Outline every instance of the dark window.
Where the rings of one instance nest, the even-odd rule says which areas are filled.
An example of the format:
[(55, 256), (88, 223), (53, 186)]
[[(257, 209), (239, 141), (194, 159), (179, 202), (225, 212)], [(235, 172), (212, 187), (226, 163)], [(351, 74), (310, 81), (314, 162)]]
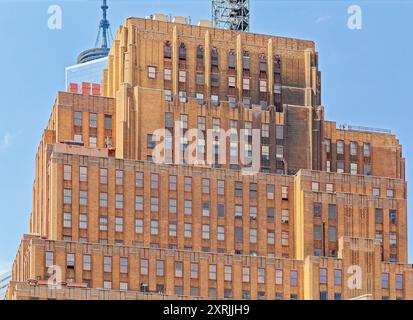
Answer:
[(112, 116), (110, 115), (105, 115), (104, 121), (104, 125), (105, 129), (110, 130), (112, 129)]
[(232, 69), (235, 69), (236, 66), (236, 62), (235, 53), (232, 49), (229, 53), (228, 58), (228, 67)]
[(165, 43), (164, 50), (164, 58), (166, 58), (170, 59), (172, 56), (172, 51), (170, 42), (169, 41)]
[(179, 59), (182, 60), (186, 60), (186, 48), (185, 44), (182, 43), (180, 46), (179, 51)]
[(376, 208), (375, 211), (375, 220), (376, 224), (382, 224), (383, 222), (383, 210), (380, 208)]
[(315, 204), (314, 202), (314, 217), (321, 217), (322, 208), (321, 203), (316, 202)]
[(243, 240), (243, 231), (241, 227), (236, 227), (235, 230), (235, 241), (238, 242), (242, 242)]
[(197, 49), (197, 65), (202, 65), (204, 61), (204, 51), (202, 46), (198, 46)]
[(274, 222), (275, 220), (275, 209), (273, 208), (267, 208), (267, 218), (268, 222)]
[(250, 183), (250, 198), (256, 198), (257, 194), (257, 184), (255, 183)]
[(242, 182), (238, 181), (236, 181), (235, 184), (235, 196), (238, 197), (242, 197)]
[(334, 204), (329, 204), (329, 219), (334, 220), (336, 219), (336, 205)]
[(211, 52), (211, 63), (212, 67), (218, 67), (218, 50), (215, 48), (213, 48)]
[(391, 224), (396, 224), (396, 210), (392, 209), (390, 209), (389, 214), (390, 225)]
[(223, 217), (221, 218), (225, 217), (225, 204), (223, 203), (218, 203), (217, 209), (218, 213), (218, 217)]
[(265, 55), (263, 54), (261, 54), (260, 57), (260, 71), (262, 72), (266, 72), (267, 70), (267, 60)]
[(219, 87), (219, 75), (217, 74), (211, 74), (211, 86), (214, 87)]

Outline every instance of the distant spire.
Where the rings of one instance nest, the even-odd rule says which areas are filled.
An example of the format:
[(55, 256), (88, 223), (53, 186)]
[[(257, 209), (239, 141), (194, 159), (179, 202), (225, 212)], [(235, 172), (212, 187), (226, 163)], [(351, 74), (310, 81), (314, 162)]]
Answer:
[(94, 60), (106, 57), (109, 52), (109, 43), (111, 38), (112, 38), (110, 30), (110, 24), (107, 18), (108, 5), (106, 0), (104, 0), (101, 7), (102, 11), (102, 19), (100, 20), (99, 29), (94, 48), (85, 51), (81, 53), (78, 57), (78, 63), (83, 63)]

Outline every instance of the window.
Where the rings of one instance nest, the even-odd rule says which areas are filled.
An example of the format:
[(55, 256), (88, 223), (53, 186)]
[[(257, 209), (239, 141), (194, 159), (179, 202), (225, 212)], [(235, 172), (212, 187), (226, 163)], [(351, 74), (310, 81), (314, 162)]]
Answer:
[(245, 282), (249, 282), (250, 280), (250, 268), (248, 267), (243, 267), (242, 272), (242, 281)]
[(176, 261), (175, 264), (175, 277), (181, 278), (183, 275), (183, 263), (178, 261)]
[(159, 185), (159, 175), (157, 174), (151, 174), (151, 189), (158, 189)]
[(184, 226), (184, 237), (187, 238), (191, 238), (192, 236), (192, 224), (188, 223), (185, 223)]
[(258, 283), (263, 284), (261, 283), (265, 283), (265, 269), (263, 268), (258, 268)]
[(217, 206), (217, 210), (218, 218), (224, 218), (225, 216), (225, 204), (223, 203), (218, 203)]
[(267, 208), (267, 222), (271, 223), (275, 222), (275, 209), (273, 208)]
[(389, 242), (390, 246), (394, 247), (395, 246), (397, 245), (397, 234), (392, 232), (390, 233), (389, 234)]
[(99, 230), (102, 231), (107, 231), (108, 229), (108, 220), (107, 216), (101, 216), (99, 219)]
[(202, 225), (202, 239), (205, 240), (209, 240), (210, 236), (210, 226), (206, 224)]
[(187, 93), (183, 91), (179, 91), (179, 101), (182, 103), (186, 103), (187, 101)]
[(358, 167), (357, 163), (351, 163), (350, 166), (350, 174), (353, 175), (357, 175), (358, 173)]
[(326, 172), (331, 172), (331, 162), (332, 161), (328, 160), (326, 162)]
[(217, 276), (216, 271), (217, 273), (217, 266), (215, 265), (209, 265), (209, 280), (216, 280)]
[(156, 220), (152, 220), (151, 223), (151, 235), (158, 235), (158, 221)]
[(277, 145), (276, 148), (276, 158), (279, 159), (283, 159), (284, 149), (284, 147), (279, 145)]
[(149, 261), (146, 259), (141, 259), (140, 262), (140, 274), (143, 275), (148, 275), (149, 271), (148, 273), (149, 265)]
[(334, 185), (330, 183), (327, 183), (326, 186), (326, 192), (331, 193), (335, 192), (334, 191)]
[(205, 194), (209, 194), (210, 190), (210, 180), (208, 179), (202, 179), (202, 192)]
[(107, 184), (108, 182), (108, 170), (104, 168), (101, 168), (100, 171), (100, 183), (103, 184)]
[(138, 234), (143, 234), (143, 220), (141, 219), (136, 219), (135, 222), (135, 232)]
[(396, 224), (396, 210), (392, 209), (390, 209), (389, 212), (389, 218), (390, 224)]
[(281, 269), (276, 269), (275, 272), (275, 284), (278, 285), (282, 285), (283, 283), (283, 270)]
[(236, 107), (236, 98), (232, 96), (228, 96), (228, 101), (229, 107), (234, 108)]
[(235, 205), (235, 218), (238, 219), (242, 219), (243, 214), (242, 213), (243, 209), (242, 211), (242, 205)]
[(254, 244), (257, 243), (257, 229), (250, 229), (250, 243)]
[(67, 269), (68, 268), (74, 269), (75, 265), (75, 255), (73, 253), (70, 253), (66, 254)]
[(401, 274), (396, 274), (396, 289), (398, 290), (402, 290), (403, 288), (403, 275)]
[(164, 49), (164, 58), (170, 59), (172, 55), (172, 50), (171, 45), (169, 41), (168, 40), (165, 44)]
[(236, 227), (235, 230), (235, 241), (238, 242), (242, 242), (243, 240), (243, 229), (240, 227)]
[(79, 142), (83, 142), (82, 134), (74, 134), (74, 141)]
[(156, 74), (157, 68), (153, 66), (148, 66), (148, 78), (151, 79), (156, 79)]
[(202, 205), (202, 216), (207, 217), (210, 215), (210, 203), (208, 202), (203, 202)]
[(104, 256), (104, 272), (112, 272), (112, 257), (108, 256)]
[(91, 255), (83, 255), (83, 270), (86, 271), (91, 271)]
[(122, 291), (127, 291), (128, 289), (128, 283), (126, 282), (120, 282), (119, 285), (119, 290)]
[(250, 183), (250, 198), (256, 198), (257, 194), (257, 183)]
[(326, 152), (329, 153), (331, 152), (331, 140), (329, 139), (325, 139), (324, 143), (326, 147)]
[(334, 272), (334, 284), (337, 285), (341, 285), (342, 283), (342, 271), (338, 269), (335, 269)]
[(116, 174), (115, 172), (116, 178), (116, 185), (123, 185), (123, 171), (121, 170), (116, 170)]
[(112, 130), (112, 116), (110, 115), (105, 115), (104, 118), (104, 126), (105, 130)]
[(344, 154), (344, 141), (342, 140), (338, 140), (337, 143), (337, 154)]
[(365, 163), (364, 166), (364, 175), (370, 176), (371, 175), (372, 175), (371, 169), (371, 165), (367, 163)]
[(104, 281), (103, 284), (104, 284), (103, 289), (107, 290), (111, 290), (112, 288), (112, 282), (110, 281)]
[(246, 91), (250, 90), (250, 79), (248, 78), (243, 78), (243, 90), (247, 90)]
[(232, 281), (232, 266), (225, 265), (224, 268), (224, 281)]
[(123, 209), (123, 194), (116, 194), (115, 197), (115, 205), (116, 209)]
[(143, 172), (136, 172), (136, 174), (135, 183), (136, 187), (142, 188), (144, 184), (144, 176)]
[(331, 225), (328, 229), (328, 235), (329, 241), (334, 242), (337, 240), (336, 235), (336, 227), (332, 226)]
[(260, 92), (265, 93), (267, 92), (267, 81), (265, 80), (260, 80)]
[(267, 185), (267, 199), (272, 200), (274, 199), (275, 191), (275, 186), (273, 185)]
[(257, 207), (253, 206), (251, 206), (250, 209), (250, 219), (252, 220), (256, 220), (257, 218)]
[(298, 282), (298, 272), (296, 271), (290, 271), (290, 285), (293, 286), (297, 286)]
[(218, 180), (217, 183), (217, 194), (220, 195), (224, 195), (225, 193), (225, 181), (223, 180)]
[(383, 241), (383, 235), (381, 231), (376, 231), (375, 235), (375, 239), (381, 242)]
[(375, 211), (375, 220), (376, 224), (382, 224), (383, 222), (383, 209), (379, 208), (376, 208)]
[(354, 141), (350, 142), (350, 155), (355, 156), (357, 155), (357, 151), (358, 147), (357, 142), (352, 142)]
[(169, 236), (172, 237), (176, 237), (177, 235), (177, 226), (176, 222), (173, 222), (169, 224)]
[(319, 190), (319, 183), (317, 182), (312, 182), (312, 191), (314, 192), (318, 192)]
[(281, 240), (282, 246), (288, 246), (289, 244), (289, 233), (287, 232), (282, 232), (281, 235)]
[(120, 260), (120, 272), (121, 274), (125, 274), (128, 273), (128, 258), (124, 257), (121, 257)]
[(327, 292), (325, 291), (320, 291), (319, 298), (320, 296), (320, 300), (327, 300)]
[(387, 198), (394, 198), (394, 190), (392, 189), (387, 189), (386, 196), (387, 194)]
[(322, 233), (321, 229), (322, 229), (321, 225), (314, 225), (314, 239), (315, 241), (319, 241), (322, 240), (322, 236), (321, 232)]
[(108, 206), (108, 194), (104, 192), (100, 192), (100, 207), (103, 208), (107, 208)]
[(387, 273), (382, 273), (382, 289), (388, 289), (389, 287), (389, 274)]
[(71, 165), (64, 165), (64, 180), (67, 181), (71, 181), (72, 179), (72, 169)]
[(267, 233), (267, 243), (271, 245), (275, 244), (275, 233), (274, 231), (270, 231), (270, 229)]
[(337, 161), (337, 173), (344, 173), (344, 161)]
[(243, 104), (245, 108), (250, 108), (251, 104), (251, 99), (247, 97), (243, 97), (242, 102), (243, 100)]
[(159, 198), (153, 197), (151, 199), (151, 212), (158, 212)]
[(156, 265), (156, 275), (159, 276), (164, 276), (164, 274), (165, 264), (163, 260), (157, 260)]
[(284, 223), (288, 223), (289, 221), (289, 211), (286, 209), (282, 209), (281, 212), (281, 222)]
[(164, 69), (164, 80), (169, 81), (173, 80), (172, 79), (172, 70), (170, 69)]
[(217, 240), (220, 241), (224, 241), (225, 239), (225, 227), (223, 226), (218, 226), (217, 231)]
[(374, 188), (373, 187), (372, 192), (373, 197), (380, 197), (380, 188)]
[(276, 139), (279, 140), (283, 140), (284, 138), (284, 126), (280, 125), (276, 125)]
[(79, 204), (82, 206), (87, 206), (88, 200), (88, 192), (86, 191), (79, 191)]
[(235, 88), (236, 84), (236, 77), (234, 76), (229, 76), (228, 79), (228, 87), (233, 88)]
[(182, 70), (179, 70), (179, 82), (181, 83), (185, 83), (186, 81), (186, 71)]
[(88, 221), (87, 214), (80, 214), (79, 217), (79, 229), (87, 229), (88, 225)]
[(211, 86), (214, 87), (219, 87), (219, 75), (217, 74), (211, 74)]
[(74, 112), (74, 126), (78, 127), (82, 127), (82, 112), (76, 111), (78, 112)]
[(71, 228), (72, 226), (72, 214), (68, 212), (66, 212), (64, 213), (63, 226), (65, 228)]
[(218, 52), (217, 48), (212, 48), (211, 53), (211, 66), (214, 67), (218, 67)]
[(371, 153), (371, 145), (369, 143), (365, 143), (363, 146), (363, 151), (364, 157), (370, 157)]
[(46, 268), (50, 267), (50, 266), (54, 265), (54, 253), (52, 252), (47, 252), (49, 251), (45, 252), (45, 264)]
[(218, 106), (219, 104), (219, 97), (216, 95), (211, 95), (211, 104), (214, 106)]
[(165, 101), (170, 102), (172, 101), (172, 91), (170, 90), (165, 89), (164, 92), (164, 97)]
[(327, 284), (327, 269), (323, 268), (320, 268), (319, 273), (319, 280), (320, 284)]
[(193, 279), (197, 279), (198, 277), (198, 264), (196, 263), (191, 263), (191, 278)]
[(321, 217), (322, 210), (322, 206), (321, 203), (316, 202), (314, 203), (314, 207), (313, 214), (314, 212), (314, 217)]
[(115, 220), (115, 231), (118, 232), (123, 232), (123, 217), (116, 217)]
[(341, 293), (334, 293), (334, 300), (341, 300), (342, 298), (342, 297)]
[(95, 148), (97, 147), (97, 137), (95, 136), (90, 136), (89, 139), (89, 146)]
[(236, 65), (235, 51), (234, 50), (230, 50), (228, 57), (228, 67), (232, 69), (235, 69)]
[(143, 211), (144, 201), (143, 196), (139, 195), (138, 194), (135, 198), (135, 207), (136, 211)]
[(282, 186), (281, 195), (282, 193), (282, 199), (284, 200), (288, 200), (288, 187), (286, 186)]
[(188, 215), (192, 214), (192, 200), (184, 200), (184, 213)]
[(90, 113), (89, 116), (89, 127), (92, 128), (97, 128), (97, 114), (95, 113)]
[(70, 189), (64, 189), (64, 204), (71, 204), (72, 202), (72, 190)]
[(328, 205), (329, 219), (331, 220), (335, 220), (336, 218), (336, 205), (334, 204), (330, 204)]

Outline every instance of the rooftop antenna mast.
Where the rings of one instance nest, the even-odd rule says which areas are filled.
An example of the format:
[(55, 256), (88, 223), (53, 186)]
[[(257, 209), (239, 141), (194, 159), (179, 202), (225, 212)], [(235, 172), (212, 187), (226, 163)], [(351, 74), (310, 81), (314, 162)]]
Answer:
[(102, 13), (102, 19), (100, 20), (99, 29), (97, 37), (94, 48), (85, 51), (80, 54), (78, 58), (78, 63), (82, 63), (102, 58), (107, 56), (109, 52), (109, 42), (114, 39), (111, 34), (110, 24), (107, 18), (107, 13), (108, 9), (107, 0), (103, 0), (102, 7), (101, 5)]
[(212, 0), (212, 11), (213, 27), (218, 28), (239, 31), (248, 32), (250, 28), (250, 0)]

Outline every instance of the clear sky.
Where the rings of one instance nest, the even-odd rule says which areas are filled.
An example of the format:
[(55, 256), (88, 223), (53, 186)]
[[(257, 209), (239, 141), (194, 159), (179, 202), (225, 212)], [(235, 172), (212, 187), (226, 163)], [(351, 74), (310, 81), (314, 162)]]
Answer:
[[(404, 147), (409, 185), (409, 190), (413, 190), (412, 180), (413, 168), (410, 161), (413, 157), (412, 108), (413, 40), (413, 1), (279, 1), (251, 0), (252, 19), (251, 24), (252, 32), (315, 40), (320, 57), (320, 69), (322, 73), (322, 97), (327, 119), (343, 123), (390, 129), (396, 133)], [(43, 130), (47, 122), (57, 91), (64, 89), (64, 67), (75, 63), (78, 52), (94, 46), (100, 14), (100, 0), (44, 1), (0, 0), (0, 106), (1, 110), (0, 125), (0, 273), (8, 268), (16, 253), (22, 234), (27, 232), (32, 201), (32, 185), (34, 177), (34, 157)], [(109, 13), (113, 34), (128, 16), (142, 17), (158, 12), (174, 15), (190, 16), (193, 24), (202, 18), (210, 18), (211, 5), (209, 0), (175, 1), (108, 0), (110, 8)], [(347, 25), (348, 16), (347, 9), (351, 4), (359, 4), (362, 10), (362, 30), (350, 30)], [(62, 9), (63, 21), (61, 30), (48, 30), (48, 6), (58, 4)], [(409, 212), (409, 255), (411, 263), (413, 256), (413, 220)], [(410, 208), (413, 197), (408, 200)]]

